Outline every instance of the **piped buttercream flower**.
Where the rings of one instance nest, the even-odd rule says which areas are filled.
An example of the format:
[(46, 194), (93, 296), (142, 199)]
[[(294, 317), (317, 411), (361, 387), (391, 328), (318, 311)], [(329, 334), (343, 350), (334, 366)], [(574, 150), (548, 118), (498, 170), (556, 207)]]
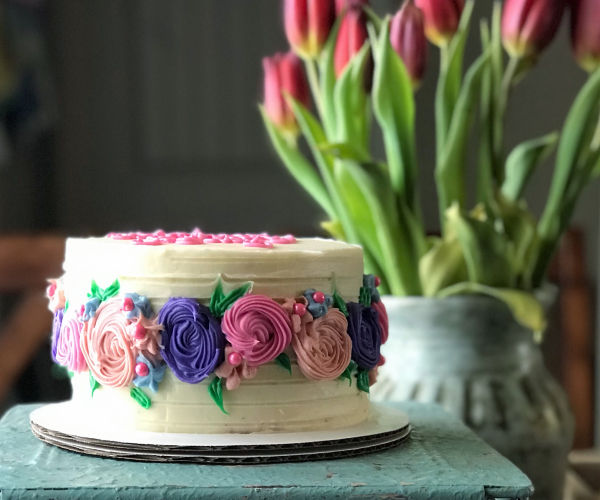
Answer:
[(227, 339), (235, 350), (241, 354), (250, 366), (258, 366), (271, 361), (281, 354), (291, 341), (292, 333), (291, 319), (285, 310), (274, 300), (264, 295), (246, 295), (235, 302), (232, 307), (225, 312), (222, 322), (222, 328)]
[(318, 291), (314, 289), (307, 289), (303, 294), (306, 299), (308, 303), (307, 308), (313, 317), (313, 318), (317, 318), (326, 314), (328, 310), (333, 304), (333, 300), (332, 296), (321, 291)]
[(347, 321), (345, 315), (337, 309), (330, 309), (326, 315), (305, 324), (303, 328), (292, 337), (292, 346), (296, 355), (298, 365), (301, 371), (307, 378), (315, 380), (334, 380), (342, 374), (350, 362), (352, 349), (352, 342), (347, 332)]
[(132, 322), (126, 327), (133, 346), (147, 357), (154, 360), (158, 357), (160, 357), (162, 325), (158, 324), (157, 318), (148, 318), (141, 315), (136, 320)]
[(80, 348), (93, 376), (100, 384), (110, 387), (124, 387), (130, 384), (134, 376), (134, 369), (137, 352), (132, 346), (127, 330), (128, 321), (121, 312), (121, 299), (114, 298), (101, 303), (94, 316), (85, 323), (81, 336)]
[(49, 300), (49, 308), (51, 312), (55, 312), (59, 309), (64, 309), (66, 302), (63, 287), (62, 279), (51, 279), (47, 281), (49, 283), (46, 289), (46, 294)]
[(136, 375), (132, 383), (137, 387), (149, 387), (155, 394), (158, 390), (158, 384), (163, 380), (167, 364), (159, 360), (155, 363), (151, 360), (147, 358), (142, 354), (139, 354), (136, 360), (136, 364), (135, 369)]
[(51, 349), (52, 359), (56, 362), (60, 364), (56, 357), (57, 352), (57, 348), (60, 337), (60, 332), (62, 323), (64, 316), (64, 309), (57, 309), (54, 313), (52, 328), (52, 332)]
[(369, 370), (376, 366), (379, 360), (380, 354), (381, 336), (381, 328), (377, 320), (377, 313), (370, 307), (366, 307), (359, 303), (347, 302), (348, 318), (348, 333), (352, 341), (352, 359), (358, 364), (359, 368)]
[(82, 372), (88, 369), (87, 363), (80, 346), (80, 338), (83, 325), (74, 308), (70, 308), (65, 314), (63, 318), (60, 330), (60, 334), (56, 343), (56, 350), (53, 352), (56, 362), (75, 372)]
[(212, 373), (222, 360), (225, 339), (218, 320), (212, 316), (208, 308), (189, 298), (170, 298), (160, 310), (158, 322), (163, 325), (161, 354), (166, 363), (181, 381), (189, 383), (198, 383)]
[(248, 366), (247, 362), (243, 359), (241, 355), (230, 346), (225, 347), (225, 360), (215, 371), (215, 375), (225, 379), (225, 386), (227, 390), (235, 390), (240, 384), (242, 379), (250, 379), (257, 375), (258, 367), (254, 366)]
[(150, 319), (153, 315), (153, 310), (150, 302), (147, 297), (136, 293), (125, 293), (123, 299), (122, 310), (128, 319), (135, 319), (143, 316)]
[(377, 320), (380, 326), (381, 330), (381, 344), (385, 344), (387, 342), (389, 334), (389, 321), (386, 308), (382, 300), (377, 302), (373, 302), (371, 306), (377, 313)]
[(289, 298), (285, 299), (281, 302), (281, 306), (288, 314), (291, 320), (292, 332), (294, 334), (300, 331), (305, 323), (314, 319), (307, 309), (308, 301), (304, 296), (299, 298)]

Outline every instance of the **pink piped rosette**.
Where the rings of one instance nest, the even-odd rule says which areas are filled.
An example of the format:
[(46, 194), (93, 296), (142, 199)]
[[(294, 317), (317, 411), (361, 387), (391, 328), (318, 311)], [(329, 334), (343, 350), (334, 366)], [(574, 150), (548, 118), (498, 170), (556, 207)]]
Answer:
[(55, 356), (56, 362), (74, 372), (85, 372), (88, 368), (87, 363), (80, 346), (81, 333), (83, 328), (83, 323), (78, 313), (71, 307), (64, 315), (62, 321), (59, 334), (56, 341)]
[(237, 353), (238, 351), (249, 366), (259, 366), (274, 360), (282, 353), (291, 342), (292, 336), (292, 326), (290, 317), (279, 303), (268, 297), (261, 295), (246, 295), (234, 303), (232, 307), (225, 312), (222, 323), (222, 328), (226, 339)]

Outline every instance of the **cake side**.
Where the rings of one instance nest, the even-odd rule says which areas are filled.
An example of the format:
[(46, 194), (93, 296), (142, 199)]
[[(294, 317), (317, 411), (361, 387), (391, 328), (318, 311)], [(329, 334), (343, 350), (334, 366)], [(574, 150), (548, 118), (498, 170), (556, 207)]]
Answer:
[(362, 277), (362, 248), (333, 240), (267, 237), (256, 235), (240, 244), (226, 234), (218, 241), (210, 235), (162, 232), (156, 244), (155, 235), (118, 238), (69, 238), (62, 278), (49, 286), (51, 308), (55, 311), (53, 358), (72, 372), (73, 399), (92, 420), (121, 428), (159, 432), (208, 433), (281, 432), (331, 429), (358, 424), (368, 417), (369, 403), (367, 393), (381, 359), (378, 348), (387, 335), (386, 319), (373, 277)]

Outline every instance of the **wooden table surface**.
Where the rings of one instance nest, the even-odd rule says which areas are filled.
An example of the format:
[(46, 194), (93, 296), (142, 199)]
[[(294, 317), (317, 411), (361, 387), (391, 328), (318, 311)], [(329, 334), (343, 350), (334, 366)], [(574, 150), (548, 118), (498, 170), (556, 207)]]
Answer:
[(81, 455), (44, 444), (33, 436), (29, 428), (29, 413), (40, 405), (23, 405), (14, 407), (6, 413), (0, 424), (0, 498), (121, 498), (125, 499), (158, 498), (252, 498), (327, 498), (446, 499), (459, 499), (463, 500), (496, 498), (527, 499), (533, 491), (529, 479), (513, 465), (477, 437), (460, 422), (437, 406), (414, 403), (401, 403), (396, 406), (409, 414), (413, 427), (411, 437), (396, 448), (383, 452), (353, 458), (290, 464), (235, 466), (129, 462)]

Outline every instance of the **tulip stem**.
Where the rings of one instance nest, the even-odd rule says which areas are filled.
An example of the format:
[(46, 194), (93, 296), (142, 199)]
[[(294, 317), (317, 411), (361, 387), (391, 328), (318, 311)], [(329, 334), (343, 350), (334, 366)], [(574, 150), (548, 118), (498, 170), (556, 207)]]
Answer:
[(315, 101), (318, 113), (322, 120), (324, 119), (323, 113), (322, 100), (316, 63), (314, 59), (309, 59), (305, 61), (306, 65), (307, 76), (313, 97)]

